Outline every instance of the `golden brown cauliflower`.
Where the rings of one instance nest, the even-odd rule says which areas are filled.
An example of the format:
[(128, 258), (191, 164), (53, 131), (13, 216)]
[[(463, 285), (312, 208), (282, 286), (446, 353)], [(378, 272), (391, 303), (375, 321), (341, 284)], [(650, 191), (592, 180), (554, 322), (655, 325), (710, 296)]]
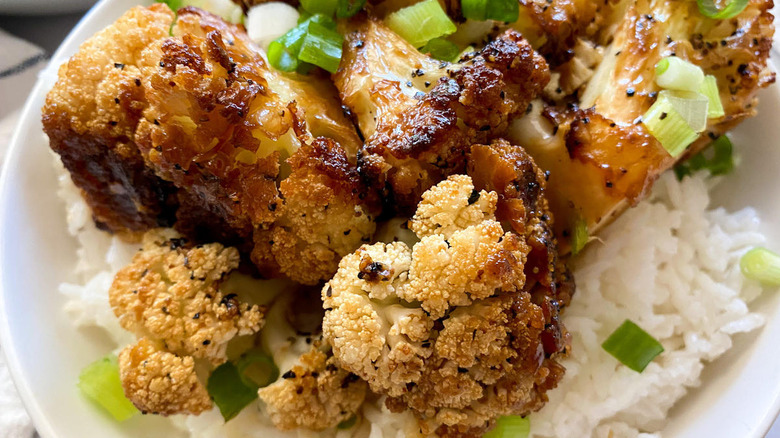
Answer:
[(110, 303), (122, 326), (137, 335), (163, 344), (166, 350), (181, 356), (190, 356), (211, 361), (215, 365), (225, 361), (227, 343), (236, 336), (255, 334), (263, 326), (264, 308), (239, 302), (234, 295), (224, 295), (219, 289), (219, 284), (227, 274), (238, 267), (239, 259), (238, 250), (217, 244), (191, 246), (188, 241), (170, 229), (150, 231), (144, 237), (144, 246), (129, 265), (119, 271), (109, 291)]
[(367, 384), (355, 375), (336, 366), (334, 358), (320, 350), (316, 345), (309, 352), (300, 356), (298, 363), (285, 373), (274, 383), (259, 390), (259, 398), (265, 402), (268, 414), (276, 427), (282, 430), (301, 428), (319, 431), (333, 427), (355, 415), (364, 401), (367, 390)]
[(549, 71), (545, 62), (517, 32), (510, 30), (498, 37), (479, 52), (454, 64), (438, 61), (424, 55), (376, 19), (359, 16), (342, 25), (341, 31), (345, 36), (344, 50), (340, 69), (333, 77), (343, 103), (356, 116), (358, 125), (366, 141), (359, 158), (362, 174), (401, 210), (413, 210), (423, 192), (450, 174), (462, 172), (469, 147), (475, 142), (486, 141), (503, 133), (511, 119), (525, 110), (529, 101), (539, 94), (549, 79)]
[(212, 402), (206, 389), (196, 376), (194, 359), (190, 356), (180, 356), (164, 350), (161, 346), (146, 338), (142, 338), (138, 342), (123, 349), (118, 358), (122, 384), (125, 394), (134, 405), (145, 414), (149, 413), (162, 415), (183, 414), (197, 415), (211, 408)]
[[(90, 39), (60, 72), (60, 78), (48, 96), (43, 112), (44, 126), (54, 150), (58, 152), (78, 187), (83, 191), (99, 225), (110, 231), (138, 235), (157, 226), (173, 226), (188, 239), (198, 242), (218, 242), (238, 248), (245, 256), (253, 251), (253, 242), (262, 242), (254, 257), (263, 273), (313, 285), (333, 276), (338, 259), (371, 237), (375, 210), (369, 188), (357, 176), (357, 156), (361, 141), (351, 121), (344, 114), (335, 87), (317, 72), (308, 76), (282, 73), (270, 67), (262, 50), (250, 41), (241, 25), (230, 25), (215, 15), (187, 6), (174, 15), (165, 5), (134, 8), (107, 29)], [(348, 213), (359, 219), (339, 232), (351, 231), (337, 239), (331, 223), (347, 222)], [(296, 170), (293, 181), (285, 181), (290, 173), (288, 165)], [(310, 263), (318, 269), (304, 268), (300, 262)], [(277, 248), (268, 248), (270, 241), (280, 242)], [(269, 230), (283, 236), (268, 238)], [(310, 192), (300, 188), (311, 183)]]
[(292, 173), (281, 183), (280, 192), (284, 199), (279, 208), (279, 216), (270, 228), (255, 230), (252, 258), (263, 274), (273, 277), (283, 275), (304, 284), (318, 284), (336, 272), (339, 260), (345, 255), (353, 251), (373, 234), (376, 228), (372, 212), (379, 206), (374, 197), (367, 193), (355, 167), (351, 165), (345, 152), (330, 140), (317, 139), (310, 145), (303, 145), (288, 161)]
[[(422, 433), (436, 433), (442, 436), (480, 436), (500, 415), (525, 414), (541, 407), (546, 400), (545, 392), (555, 386), (564, 370), (554, 359), (565, 350), (565, 345), (545, 344), (544, 335), (549, 326), (565, 331), (546, 306), (551, 290), (526, 282), (525, 265), (530, 248), (524, 234), (504, 230), (495, 217), (500, 196), (494, 191), (477, 191), (469, 176), (452, 176), (426, 192), (409, 227), (422, 239), (411, 249), (403, 242), (367, 244), (341, 261), (337, 274), (323, 289), (322, 296), (326, 312), (323, 322), (324, 338), (331, 345), (338, 365), (368, 381), (373, 392), (389, 396), (387, 406), (394, 411), (410, 409), (418, 416)], [(525, 216), (513, 218), (524, 223)]]

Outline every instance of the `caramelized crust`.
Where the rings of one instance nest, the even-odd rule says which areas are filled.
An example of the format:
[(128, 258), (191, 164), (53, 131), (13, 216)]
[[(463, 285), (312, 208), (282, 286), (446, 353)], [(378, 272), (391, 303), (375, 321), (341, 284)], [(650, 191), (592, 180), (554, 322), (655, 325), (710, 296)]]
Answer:
[(366, 139), (359, 161), (361, 171), (374, 186), (384, 190), (384, 197), (392, 200), (397, 208), (408, 213), (416, 205), (424, 191), (450, 174), (463, 172), (465, 164), (465, 157), (471, 144), (500, 135), (506, 130), (510, 119), (526, 108), (529, 101), (539, 93), (549, 79), (546, 63), (516, 31), (507, 31), (474, 56), (452, 65), (428, 58), (377, 21), (361, 17), (351, 20), (345, 28), (346, 42), (341, 68), (333, 77), (345, 105), (358, 115), (358, 124)]
[(152, 170), (146, 167), (134, 141), (135, 128), (148, 104), (142, 84), (142, 61), (138, 55), (156, 41), (166, 36), (174, 17), (171, 11), (163, 5), (156, 5), (149, 8), (135, 7), (112, 25), (101, 31), (82, 45), (77, 54), (60, 67), (58, 81), (48, 95), (42, 113), (44, 132), (49, 136), (51, 148), (58, 153), (75, 184), (82, 192), (99, 227), (116, 232), (139, 232), (153, 227), (170, 225), (173, 221), (177, 202), (173, 185), (160, 179)]
[[(541, 167), (551, 172), (549, 190), (551, 207), (556, 216), (556, 232), (559, 237), (567, 238), (577, 221), (583, 220), (594, 233), (627, 207), (637, 203), (647, 195), (658, 177), (682, 158), (696, 153), (717, 137), (755, 113), (756, 92), (774, 81), (774, 74), (767, 65), (773, 32), (771, 9), (772, 1), (752, 0), (740, 14), (730, 20), (711, 20), (701, 15), (694, 2), (634, 0), (624, 2), (599, 25), (593, 37), (598, 41), (600, 33), (611, 35), (610, 45), (604, 48), (603, 61), (590, 73), (592, 77), (581, 88), (565, 90), (574, 94), (558, 100), (556, 107), (548, 107), (535, 119), (536, 131), (527, 123), (512, 133), (513, 141), (525, 147)], [(676, 56), (700, 66), (706, 74), (716, 77), (726, 116), (709, 120), (707, 129), (682, 157), (672, 157), (641, 123), (641, 117), (655, 101), (659, 90), (654, 80), (657, 61), (668, 56)], [(583, 57), (579, 66), (587, 71), (591, 62)], [(567, 78), (561, 77), (562, 86)]]

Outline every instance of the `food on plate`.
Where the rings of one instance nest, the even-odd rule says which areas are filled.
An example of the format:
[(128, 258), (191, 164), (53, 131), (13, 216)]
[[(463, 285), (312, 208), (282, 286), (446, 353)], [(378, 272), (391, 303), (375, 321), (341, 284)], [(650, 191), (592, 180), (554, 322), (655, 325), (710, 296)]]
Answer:
[(421, 240), (411, 248), (402, 242), (368, 244), (342, 259), (337, 274), (323, 288), (323, 303), (326, 309), (323, 325), (324, 338), (331, 344), (338, 363), (367, 381), (374, 392), (387, 395), (390, 410), (411, 409), (419, 419), (422, 433), (444, 436), (479, 436), (501, 415), (526, 414), (539, 408), (546, 399), (545, 392), (555, 386), (564, 371), (555, 358), (565, 354), (566, 341), (557, 342), (553, 337), (566, 338), (565, 330), (558, 320), (555, 301), (541, 293), (530, 294), (524, 269), (530, 247), (519, 234), (504, 230), (495, 217), (498, 199), (496, 192), (477, 191), (468, 176), (451, 176), (426, 192), (409, 226)]
[(559, 236), (572, 234), (578, 220), (583, 221), (593, 233), (630, 205), (634, 205), (647, 196), (655, 180), (681, 158), (680, 152), (671, 154), (651, 133), (643, 119), (663, 89), (655, 80), (657, 63), (668, 57), (688, 61), (715, 78), (724, 113), (710, 119), (683, 156), (691, 156), (746, 118), (755, 114), (756, 92), (774, 82), (775, 74), (768, 62), (774, 30), (770, 1), (752, 1), (736, 16), (727, 20), (712, 20), (701, 14), (695, 2), (664, 1), (660, 2), (635, 1), (621, 13), (608, 2), (601, 8), (591, 8), (595, 13), (595, 33), (586, 28), (571, 33), (569, 47), (572, 57), (565, 63), (552, 68), (552, 81), (545, 94), (547, 102), (535, 101), (529, 118), (519, 119), (509, 138), (525, 147), (542, 168), (550, 171), (550, 203), (556, 217)]
[[(360, 245), (373, 231), (374, 200), (356, 173), (356, 158), (360, 141), (355, 130), (344, 116), (333, 88), (326, 80), (283, 75), (268, 66), (262, 54), (243, 31), (200, 9), (181, 9), (172, 28), (173, 14), (165, 5), (136, 8), (87, 42), (69, 63), (65, 64), (44, 108), (44, 129), (92, 208), (96, 221), (107, 230), (133, 235), (156, 227), (173, 225), (190, 239), (201, 242), (217, 240), (252, 253), (253, 239), (268, 247), (278, 233), (281, 248), (253, 258), (266, 275), (282, 275), (309, 285), (328, 278), (334, 272), (339, 258)], [(332, 157), (321, 163), (305, 158), (313, 148)], [(306, 198), (308, 218), (301, 221), (303, 206), (286, 201)], [(102, 66), (89, 77), (81, 73), (90, 65)], [(334, 222), (344, 225), (332, 243)], [(357, 219), (343, 222), (345, 214), (353, 214)], [(278, 187), (276, 179), (291, 180)], [(308, 186), (308, 192), (300, 192), (302, 183)]]
[[(95, 227), (114, 234), (114, 248), (139, 248), (133, 259), (89, 271), (114, 278), (103, 299), (135, 341), (119, 341), (118, 373), (126, 397), (144, 414), (177, 415), (176, 425), (199, 437), (196, 421), (210, 422), (219, 435), (293, 436), (309, 433), (340, 437), (439, 436), (629, 436), (660, 431), (666, 412), (697, 379), (703, 365), (731, 347), (730, 335), (759, 327), (764, 321), (746, 307), (761, 289), (739, 276), (739, 257), (762, 242), (752, 215), (708, 211), (703, 168), (720, 175), (733, 168), (732, 145), (724, 135), (715, 142), (713, 158), (702, 154), (707, 144), (755, 113), (756, 93), (775, 79), (767, 64), (773, 31), (770, 0), (735, 2), (722, 11), (710, 2), (462, 0), (304, 1), (297, 2), (174, 0), (134, 8), (92, 38), (63, 66), (43, 108), (43, 128), (80, 195), (95, 223), (71, 227), (89, 234)], [(766, 279), (775, 255), (755, 250), (741, 260), (746, 275)], [(659, 193), (596, 238), (595, 232), (652, 193)], [(84, 280), (85, 286), (71, 288), (72, 307), (100, 282)], [(267, 11), (283, 11), (290, 28), (282, 34)], [(698, 300), (710, 307), (689, 315), (679, 304)], [(689, 156), (692, 161), (676, 170), (680, 181), (661, 174)], [(637, 388), (637, 396), (616, 398), (612, 388)], [(573, 271), (585, 280), (576, 296)], [(659, 406), (651, 413), (634, 414), (647, 404)], [(733, 239), (717, 234), (724, 228), (739, 235)], [(719, 239), (719, 247), (707, 250), (707, 239)], [(636, 291), (637, 282), (654, 286)]]

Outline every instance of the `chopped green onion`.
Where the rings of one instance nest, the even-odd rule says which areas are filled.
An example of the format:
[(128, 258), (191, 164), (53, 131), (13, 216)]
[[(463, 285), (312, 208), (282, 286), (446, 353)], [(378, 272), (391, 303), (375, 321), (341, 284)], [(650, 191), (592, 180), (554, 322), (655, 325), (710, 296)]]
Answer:
[(271, 357), (259, 350), (253, 350), (248, 352), (238, 360), (236, 365), (240, 378), (247, 387), (261, 388), (269, 385), (278, 379), (279, 375), (279, 370)]
[(588, 228), (586, 222), (581, 217), (577, 217), (575, 221), (571, 236), (571, 249), (572, 255), (578, 254), (585, 247), (589, 240)]
[[(674, 169), (676, 175), (679, 180), (682, 180), (684, 176), (693, 174), (695, 172), (704, 169), (709, 170), (711, 175), (721, 175), (730, 173), (734, 169), (733, 146), (729, 138), (725, 135), (719, 137), (711, 143), (709, 147), (691, 158), (687, 162), (678, 164)], [(707, 158), (708, 149), (712, 149), (712, 158)]]
[(667, 99), (675, 109), (695, 132), (699, 133), (705, 130), (707, 125), (707, 117), (709, 106), (709, 99), (705, 96), (697, 92), (681, 91), (663, 91), (658, 94), (663, 95), (662, 99)]
[(117, 357), (113, 354), (107, 356), (92, 363), (83, 369), (79, 377), (78, 387), (84, 395), (104, 408), (118, 421), (125, 421), (139, 412), (135, 407), (126, 397), (121, 382)]
[(321, 14), (327, 16), (331, 16), (335, 14), (337, 6), (338, 6), (339, 0), (300, 0), (300, 6), (306, 11), (312, 14)]
[(717, 79), (712, 74), (705, 77), (700, 90), (701, 94), (708, 98), (709, 103), (707, 118), (718, 118), (723, 117), (725, 113), (720, 97), (720, 93), (717, 84)]
[(163, 4), (164, 3), (169, 6), (170, 9), (175, 12), (185, 6), (185, 0), (163, 0)]
[(615, 330), (602, 345), (602, 348), (627, 367), (637, 372), (641, 373), (652, 360), (665, 350), (663, 346), (654, 338), (630, 320), (625, 320), (622, 325)]
[(740, 260), (740, 268), (745, 277), (752, 279), (771, 286), (780, 286), (780, 255), (777, 254), (765, 248), (757, 247), (747, 252)]
[(461, 5), (462, 13), (465, 18), (479, 21), (494, 20), (509, 23), (517, 21), (519, 17), (519, 1), (515, 0), (462, 0)]
[(698, 7), (701, 14), (709, 18), (720, 20), (732, 18), (740, 13), (745, 9), (749, 2), (749, 0), (733, 0), (727, 1), (727, 4), (721, 10), (716, 6), (714, 0), (697, 0)]
[(207, 383), (207, 389), (209, 394), (220, 411), (225, 421), (228, 421), (236, 416), (245, 407), (258, 397), (257, 390), (251, 387), (245, 385), (235, 365), (229, 362), (226, 362), (215, 369), (210, 376)]
[(425, 0), (421, 2), (394, 12), (386, 18), (385, 22), (389, 28), (416, 47), (421, 47), (434, 38), (440, 37), (454, 33), (457, 29), (437, 0)]
[(460, 56), (460, 50), (456, 44), (448, 40), (441, 38), (434, 38), (427, 43), (420, 51), (423, 53), (427, 54), (436, 59), (450, 62), (454, 62), (458, 60)]
[(315, 22), (310, 22), (308, 26), (308, 31), (303, 41), (298, 55), (298, 59), (320, 67), (334, 74), (338, 70), (342, 55), (342, 51), (343, 37), (337, 32), (331, 30), (326, 27)]
[(353, 16), (359, 12), (364, 6), (367, 0), (338, 0), (338, 6), (336, 10), (336, 16), (339, 18), (348, 18)]
[(354, 415), (349, 418), (341, 422), (337, 425), (337, 429), (345, 430), (354, 427), (357, 421), (357, 417), (358, 416)]
[(696, 117), (703, 117), (705, 126), (708, 101), (705, 97), (703, 108), (695, 102), (690, 105), (698, 109), (702, 114), (694, 114), (694, 109), (685, 107), (678, 109), (674, 104), (681, 104), (685, 101), (680, 98), (672, 100), (668, 91), (661, 91), (657, 100), (645, 114), (642, 118), (642, 122), (651, 134), (656, 138), (672, 157), (676, 157), (682, 154), (687, 147), (698, 138), (699, 133), (692, 128), (686, 117), (692, 120)]
[(661, 59), (656, 65), (656, 75), (655, 80), (659, 87), (666, 89), (697, 92), (701, 89), (704, 78), (704, 74), (701, 68), (689, 62), (683, 60), (675, 56), (672, 56)]
[(299, 65), (297, 57), (291, 53), (286, 46), (277, 39), (271, 42), (268, 49), (267, 54), (270, 64), (277, 69), (286, 72), (296, 71)]
[(530, 432), (530, 419), (519, 416), (504, 416), (497, 419), (495, 427), (483, 435), (483, 438), (527, 438)]
[[(311, 16), (292, 29), (269, 44), (269, 48), (267, 54), (269, 62), (276, 69), (287, 72), (297, 71), (304, 74), (311, 67), (304, 65), (301, 61), (312, 63), (332, 72), (336, 70), (340, 62), (343, 37), (335, 31), (336, 25), (335, 20), (320, 14), (316, 14)], [(328, 70), (335, 65), (335, 70)], [(301, 57), (304, 50), (306, 44), (305, 54)]]

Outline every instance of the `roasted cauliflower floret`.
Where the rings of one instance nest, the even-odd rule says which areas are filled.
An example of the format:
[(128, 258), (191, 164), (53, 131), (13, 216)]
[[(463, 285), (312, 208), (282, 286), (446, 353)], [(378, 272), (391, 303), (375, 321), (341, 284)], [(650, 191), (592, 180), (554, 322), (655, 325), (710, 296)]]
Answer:
[(374, 196), (367, 192), (355, 167), (349, 162), (345, 152), (333, 142), (325, 139), (317, 139), (310, 145), (305, 145), (288, 160), (293, 173), (281, 183), (280, 191), (285, 201), (280, 206), (280, 216), (268, 230), (255, 230), (254, 237), (253, 261), (266, 276), (284, 275), (305, 284), (317, 284), (322, 280), (331, 277), (336, 270), (341, 257), (353, 251), (375, 232), (374, 212), (378, 206)]
[(423, 192), (449, 175), (463, 171), (466, 155), (472, 143), (501, 135), (507, 128), (510, 119), (524, 111), (529, 101), (543, 89), (549, 78), (549, 72), (545, 62), (516, 31), (508, 31), (491, 42), (481, 51), (454, 64), (438, 61), (421, 54), (412, 46), (377, 20), (361, 16), (341, 26), (346, 39), (340, 69), (333, 77), (343, 102), (356, 116), (359, 127), (366, 140), (359, 160), (363, 172), (375, 187), (382, 189), (386, 197), (392, 198), (400, 210), (413, 210)]
[(353, 374), (335, 366), (335, 359), (314, 346), (311, 351), (301, 356), (298, 364), (288, 371), (276, 382), (259, 390), (259, 397), (265, 402), (268, 414), (276, 427), (282, 430), (301, 428), (313, 430), (322, 430), (333, 427), (355, 415), (365, 399), (367, 388), (366, 383)]
[(109, 291), (110, 303), (122, 326), (137, 335), (163, 344), (167, 350), (178, 355), (210, 360), (214, 364), (225, 362), (227, 343), (236, 336), (255, 334), (262, 326), (264, 309), (239, 302), (234, 295), (224, 295), (219, 289), (219, 283), (229, 272), (237, 268), (239, 263), (238, 251), (233, 248), (226, 248), (219, 244), (210, 244), (191, 247), (187, 241), (171, 230), (155, 230), (144, 235), (144, 246), (129, 265), (119, 271)]
[[(550, 289), (527, 283), (525, 267), (530, 248), (524, 234), (504, 230), (495, 218), (500, 196), (494, 191), (477, 191), (469, 176), (460, 175), (450, 177), (426, 192), (409, 228), (419, 233), (420, 241), (410, 248), (403, 242), (368, 244), (342, 259), (335, 277), (323, 288), (322, 297), (326, 312), (323, 321), (324, 338), (332, 347), (337, 364), (366, 380), (373, 391), (388, 396), (387, 405), (394, 411), (410, 409), (418, 416), (422, 433), (437, 433), (444, 436), (479, 436), (499, 415), (526, 414), (541, 407), (546, 399), (544, 393), (555, 385), (564, 371), (554, 358), (566, 350), (553, 342), (549, 352), (544, 344), (548, 325), (564, 330), (547, 310)], [(525, 216), (515, 218), (524, 224)]]
[[(367, 186), (355, 176), (361, 141), (352, 122), (344, 114), (335, 87), (324, 76), (280, 73), (269, 65), (262, 50), (250, 41), (241, 25), (231, 25), (216, 16), (193, 7), (181, 8), (175, 16), (165, 5), (133, 9), (106, 30), (91, 38), (62, 70), (44, 108), (44, 124), (53, 149), (59, 153), (78, 187), (83, 191), (99, 225), (113, 232), (132, 233), (133, 238), (152, 228), (173, 226), (190, 240), (235, 246), (244, 255), (251, 254), (254, 242), (263, 241), (254, 258), (263, 273), (305, 283), (317, 283), (333, 276), (339, 257), (354, 250), (373, 233), (374, 206), (370, 205)], [(335, 222), (353, 222), (348, 236), (328, 227)], [(292, 181), (284, 182), (290, 174), (287, 161), (297, 171)], [(347, 214), (356, 216), (363, 214), (362, 220), (346, 221)], [(270, 241), (280, 242), (273, 251), (266, 247)], [(267, 238), (269, 229), (284, 235)], [(312, 184), (311, 191), (302, 190), (304, 184)], [(304, 262), (318, 269), (301, 268)]]
[(189, 356), (180, 356), (164, 350), (154, 342), (146, 338), (142, 338), (138, 342), (123, 349), (118, 358), (122, 385), (129, 400), (142, 412), (166, 416), (174, 414), (188, 414), (197, 415), (211, 408), (212, 402), (206, 389), (196, 376), (194, 359)]

